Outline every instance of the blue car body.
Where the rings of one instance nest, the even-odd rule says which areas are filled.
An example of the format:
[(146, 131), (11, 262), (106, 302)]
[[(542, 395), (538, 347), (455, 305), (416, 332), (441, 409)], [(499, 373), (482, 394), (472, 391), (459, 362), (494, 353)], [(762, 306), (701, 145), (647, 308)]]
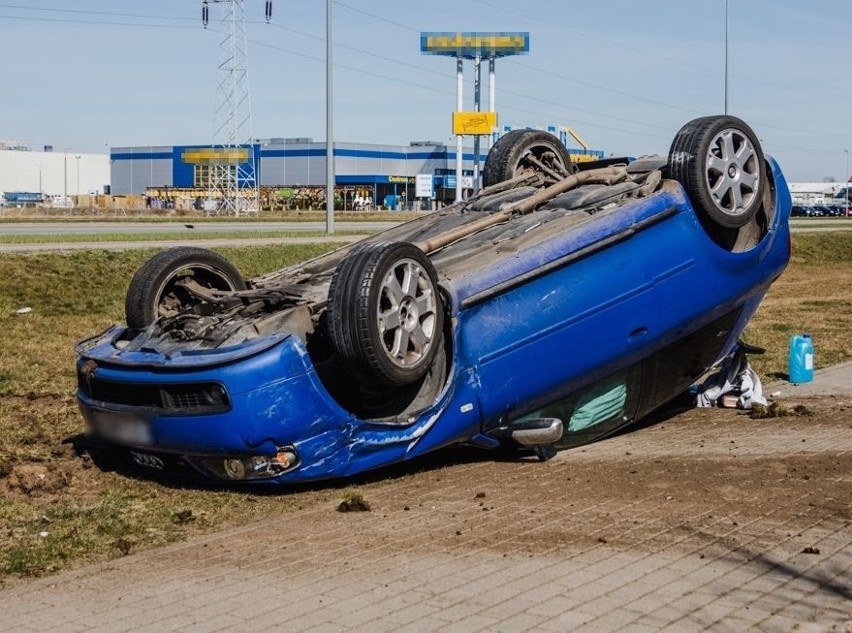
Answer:
[[(619, 420), (592, 434), (579, 429), (577, 443), (602, 437), (644, 416), (684, 390), (714, 364), (731, 352), (771, 283), (782, 273), (789, 259), (790, 195), (778, 165), (768, 157), (767, 207), (759, 233), (744, 249), (726, 248), (710, 237), (682, 186), (670, 180), (652, 194), (589, 213), (567, 230), (554, 230), (469, 267), (446, 254), (452, 274), (442, 274), (441, 252), (435, 258), (446, 315), (445, 368), (425, 403), (373, 419), (330, 394), (328, 380), (319, 373), (304, 337), (281, 331), (213, 349), (128, 345), (128, 328), (119, 325), (78, 345), (79, 405), (86, 422), (111, 445), (130, 449), (139, 463), (159, 468), (177, 460), (212, 478), (230, 479), (220, 464), (230, 458), (251, 456), (260, 471), (284, 448), (291, 452), (287, 468), (258, 480), (275, 484), (346, 476), (409, 459), (452, 444), (467, 443), (494, 448), (506, 442), (499, 430), (611, 377), (635, 369), (636, 396)], [(369, 240), (414, 239), (425, 220), (416, 220)], [(138, 395), (150, 391), (167, 394), (165, 400), (185, 402), (169, 411)], [(332, 268), (342, 253), (320, 258), (314, 269)], [(541, 230), (532, 219), (523, 233)], [(485, 239), (478, 248), (494, 247)]]

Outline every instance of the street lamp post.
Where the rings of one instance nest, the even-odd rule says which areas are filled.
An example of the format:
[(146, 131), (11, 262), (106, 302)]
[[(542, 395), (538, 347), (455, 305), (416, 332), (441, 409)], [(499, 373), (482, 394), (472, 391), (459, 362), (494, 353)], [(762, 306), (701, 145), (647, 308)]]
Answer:
[(333, 149), (333, 76), (332, 53), (332, 0), (327, 0), (326, 7), (326, 116), (326, 158), (326, 230), (328, 234), (334, 234), (334, 195), (335, 173)]
[(724, 114), (728, 115), (728, 101), (729, 79), (729, 39), (728, 35), (729, 27), (729, 0), (725, 0), (725, 58), (724, 81), (725, 82), (724, 89)]
[(81, 155), (75, 155), (76, 163), (77, 179), (76, 194), (79, 198), (80, 194), (80, 161)]
[(845, 172), (844, 177), (844, 185), (846, 205), (848, 208), (849, 198), (849, 193), (850, 171), (850, 150), (844, 149), (846, 160)]

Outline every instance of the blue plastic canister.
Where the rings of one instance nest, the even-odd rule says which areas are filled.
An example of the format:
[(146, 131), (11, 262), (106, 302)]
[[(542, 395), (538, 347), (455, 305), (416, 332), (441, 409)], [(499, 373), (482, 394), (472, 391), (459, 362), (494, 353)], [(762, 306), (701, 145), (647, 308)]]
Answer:
[(814, 348), (813, 343), (809, 334), (791, 336), (789, 352), (789, 381), (792, 383), (806, 383), (812, 381), (814, 376)]

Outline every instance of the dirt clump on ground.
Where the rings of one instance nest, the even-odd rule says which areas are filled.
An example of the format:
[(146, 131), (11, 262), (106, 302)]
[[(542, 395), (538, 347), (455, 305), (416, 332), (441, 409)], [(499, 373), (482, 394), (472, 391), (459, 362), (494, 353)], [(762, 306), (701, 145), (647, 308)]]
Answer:
[(76, 468), (74, 464), (50, 462), (46, 464), (30, 463), (16, 465), (9, 468), (9, 472), (2, 480), (2, 487), (7, 494), (21, 494), (29, 496), (58, 495), (70, 485)]
[(800, 404), (789, 406), (778, 400), (767, 405), (759, 404), (754, 404), (748, 415), (753, 419), (776, 418), (794, 416), (805, 416), (812, 415), (812, 411), (806, 405)]

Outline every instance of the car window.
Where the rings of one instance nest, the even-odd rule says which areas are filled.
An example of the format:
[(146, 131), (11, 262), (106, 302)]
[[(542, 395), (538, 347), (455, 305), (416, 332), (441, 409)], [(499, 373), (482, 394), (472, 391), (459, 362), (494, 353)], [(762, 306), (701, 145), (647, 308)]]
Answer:
[(690, 334), (681, 338), (653, 355), (647, 362), (646, 379), (640, 416), (644, 416), (682, 393), (692, 384), (719, 358), (723, 347), (727, 345), (741, 313), (741, 308), (737, 308)]
[(556, 445), (558, 449), (570, 448), (591, 442), (611, 433), (634, 419), (639, 399), (639, 389), (641, 373), (640, 366), (638, 365), (610, 376), (519, 419), (524, 420), (535, 418), (559, 418), (563, 423), (564, 432), (562, 438)]

